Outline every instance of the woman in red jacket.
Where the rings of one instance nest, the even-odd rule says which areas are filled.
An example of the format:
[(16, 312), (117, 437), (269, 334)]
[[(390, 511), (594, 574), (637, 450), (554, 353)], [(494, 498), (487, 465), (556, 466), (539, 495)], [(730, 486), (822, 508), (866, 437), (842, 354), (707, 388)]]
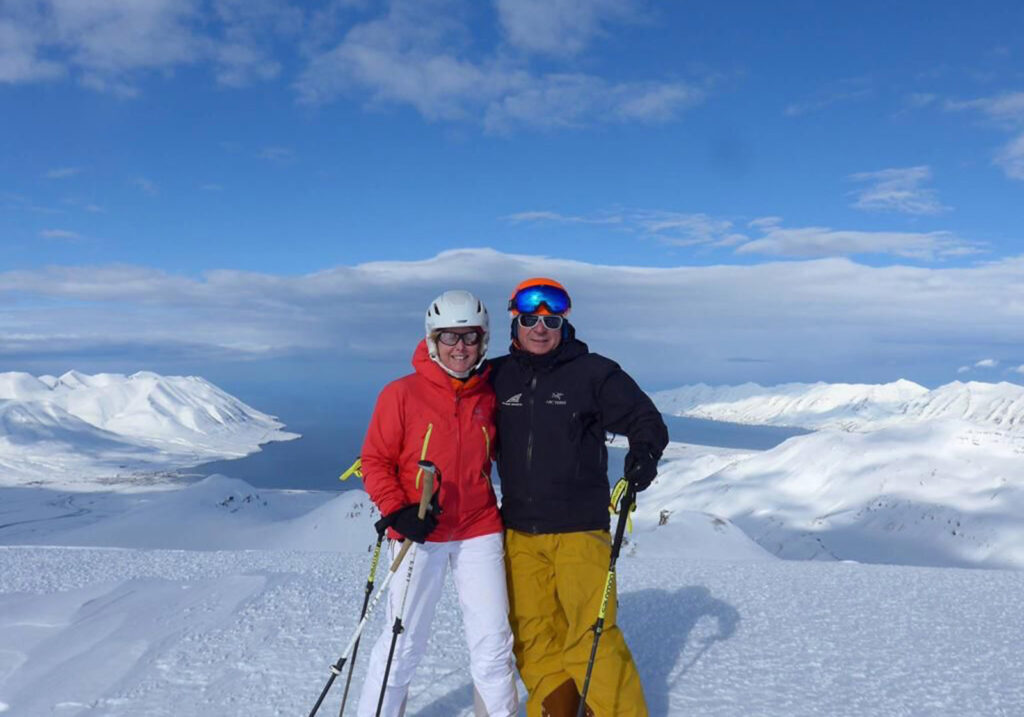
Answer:
[[(405, 565), (392, 583), (388, 599), (387, 627), (374, 645), (357, 712), (362, 717), (375, 715), (396, 616), (401, 615), (405, 630), (399, 635), (385, 693), (381, 715), (402, 715), (412, 675), (426, 649), (430, 628), (447, 569), (451, 569), (462, 613), (469, 651), (477, 715), (512, 717), (518, 709), (503, 557), (502, 526), (490, 477), (494, 436), (495, 397), (483, 365), (488, 339), (488, 314), (481, 301), (467, 291), (447, 291), (430, 304), (426, 317), (426, 335), (413, 354), (414, 372), (387, 385), (380, 393), (361, 452), (365, 488), (388, 522), (393, 554), (399, 537), (416, 541), (412, 576), (406, 581)], [(440, 515), (418, 519), (417, 508), (421, 491), (419, 460), (433, 461), (442, 476), (439, 492)]]

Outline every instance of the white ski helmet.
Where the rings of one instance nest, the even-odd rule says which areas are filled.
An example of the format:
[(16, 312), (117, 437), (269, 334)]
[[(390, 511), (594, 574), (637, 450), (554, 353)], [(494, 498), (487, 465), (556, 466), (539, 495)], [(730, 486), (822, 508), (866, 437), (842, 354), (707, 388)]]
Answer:
[[(485, 359), (489, 336), (489, 319), (487, 310), (482, 301), (470, 292), (463, 290), (453, 290), (444, 293), (431, 302), (426, 313), (425, 324), (425, 337), (430, 358), (449, 374), (457, 378), (465, 378), (474, 370), (478, 369)], [(479, 327), (484, 332), (480, 345), (480, 359), (470, 372), (454, 372), (440, 361), (436, 342), (434, 336), (439, 330), (460, 327)]]

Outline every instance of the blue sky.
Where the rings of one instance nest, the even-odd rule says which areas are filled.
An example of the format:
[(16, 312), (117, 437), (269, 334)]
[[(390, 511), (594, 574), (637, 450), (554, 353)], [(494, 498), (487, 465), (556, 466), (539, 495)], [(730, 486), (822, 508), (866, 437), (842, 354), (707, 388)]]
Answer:
[(166, 370), (261, 381), (289, 366), (316, 365), (311, 375), (345, 369), (372, 382), (405, 366), (422, 304), (447, 287), (465, 286), (485, 294), (503, 334), (501, 302), (523, 271), (573, 276), (580, 333), (656, 388), (694, 382), (911, 379), (934, 384), (958, 378), (1012, 379), (1024, 372), (1021, 294), (1024, 200), (1024, 5), (1009, 0), (972, 7), (950, 2), (644, 2), (640, 0), (357, 0), (296, 3), (231, 0), (6, 1), (0, 9), (0, 370)]

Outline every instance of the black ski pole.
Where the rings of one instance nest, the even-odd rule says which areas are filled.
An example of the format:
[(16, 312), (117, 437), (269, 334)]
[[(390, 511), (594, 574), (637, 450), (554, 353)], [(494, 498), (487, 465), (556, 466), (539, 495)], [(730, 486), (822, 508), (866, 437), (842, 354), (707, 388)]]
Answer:
[[(396, 648), (398, 637), (404, 630), (402, 618), (413, 574), (416, 553), (414, 552), (408, 567), (405, 587), (400, 607), (395, 619), (392, 630), (392, 636), (376, 711), (376, 717), (380, 717), (387, 688), (387, 682), (389, 677)], [(420, 460), (419, 465), (423, 470), (424, 480), (439, 488), (440, 474), (435, 465), (431, 461)], [(438, 501), (438, 493), (436, 488), (431, 501), (431, 511), (440, 512)], [(421, 500), (419, 517), (422, 521), (426, 514), (426, 508)]]
[(626, 490), (619, 504), (619, 515), (614, 538), (611, 549), (610, 563), (598, 617), (592, 628), (594, 632), (594, 638), (585, 676), (583, 687), (577, 712), (577, 717), (585, 717), (586, 699), (588, 693), (597, 652), (599, 640), (603, 632), (608, 603), (615, 585), (616, 562), (620, 551), (629, 514), (636, 497), (636, 486), (631, 482), (627, 482)]
[[(309, 717), (315, 716), (334, 681), (343, 668), (368, 621), (376, 605), (387, 590), (389, 585), (413, 543), (408, 539), (404, 539), (398, 554), (392, 562), (388, 573), (376, 594), (370, 602), (364, 615), (338, 660), (330, 669), (332, 674), (311, 711)], [(424, 516), (433, 494), (433, 474), (428, 474), (425, 478), (420, 503), (420, 514)]]
[[(364, 599), (359, 618), (360, 622), (365, 617), (375, 580), (375, 575), (379, 560), (382, 544), (387, 526), (381, 525), (373, 555), (369, 576), (364, 591)], [(339, 717), (343, 717), (349, 693), (355, 662), (359, 647), (361, 635), (354, 644), (339, 713)], [(332, 672), (332, 680), (334, 676)]]

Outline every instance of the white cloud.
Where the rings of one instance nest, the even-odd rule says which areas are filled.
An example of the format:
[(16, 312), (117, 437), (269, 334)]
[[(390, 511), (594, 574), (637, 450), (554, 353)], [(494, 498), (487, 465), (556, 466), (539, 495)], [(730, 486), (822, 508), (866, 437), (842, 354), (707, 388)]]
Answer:
[(939, 231), (924, 233), (845, 230), (837, 230), (827, 227), (786, 228), (779, 226), (767, 226), (763, 237), (745, 243), (738, 247), (737, 254), (761, 254), (780, 257), (803, 258), (845, 256), (869, 254), (882, 254), (918, 260), (931, 260), (975, 254), (981, 251), (978, 245), (961, 239), (951, 232)]
[(591, 224), (595, 225), (620, 224), (624, 221), (622, 216), (612, 215), (597, 217), (589, 217), (566, 215), (549, 211), (525, 211), (502, 217), (502, 219), (512, 224), (549, 222), (565, 224)]
[(85, 87), (126, 97), (137, 95), (139, 81), (146, 73), (161, 72), (168, 73), (179, 67), (210, 63), (220, 84), (237, 86), (278, 76), (280, 65), (271, 55), (274, 37), (299, 34), (304, 16), (302, 10), (271, 0), (153, 0), (138, 1), (106, 0), (18, 0), (0, 5), (0, 82), (18, 83), (51, 80), (71, 74)]
[(784, 108), (784, 115), (791, 117), (797, 117), (818, 112), (836, 105), (868, 99), (873, 95), (873, 88), (870, 81), (864, 78), (851, 78), (839, 82), (835, 88), (812, 99), (791, 103)]
[(514, 223), (567, 223), (615, 226), (623, 231), (676, 246), (734, 247), (735, 254), (756, 254), (792, 258), (817, 258), (877, 254), (927, 261), (978, 254), (983, 250), (980, 244), (962, 239), (947, 230), (928, 233), (838, 230), (827, 227), (809, 227), (789, 228), (782, 226), (782, 218), (775, 216), (761, 217), (748, 222), (747, 226), (762, 235), (755, 238), (736, 230), (732, 220), (703, 214), (631, 209), (620, 209), (592, 217), (568, 216), (549, 211), (533, 211), (517, 213), (503, 218)]
[[(506, 330), (501, 309), (512, 286), (526, 275), (551, 275), (566, 284), (574, 298), (574, 324), (593, 349), (609, 354), (646, 381), (668, 385), (700, 380), (717, 381), (918, 377), (930, 369), (942, 376), (967, 346), (983, 351), (1024, 342), (1022, 307), (1006, 300), (1024, 281), (1024, 257), (954, 270), (902, 266), (870, 267), (844, 259), (670, 268), (603, 266), (538, 256), (514, 256), (487, 250), (460, 250), (423, 261), (367, 263), (298, 276), (215, 270), (195, 279), (140, 267), (64, 267), (0, 273), (0, 334), (31, 334), (41, 338), (18, 344), (17, 356), (67, 355), (92, 349), (142, 344), (147, 351), (256, 358), (318, 354), (343, 367), (354, 361), (405, 363), (422, 330), (420, 308), (441, 291), (457, 286), (479, 293), (492, 309), (495, 354), (501, 351)], [(738, 355), (758, 360), (741, 364), (727, 360)], [(11, 356), (12, 347), (0, 345), (0, 355)]]
[(977, 361), (974, 365), (975, 368), (993, 368), (998, 367), (999, 361), (994, 359), (989, 358)]
[(78, 167), (66, 167), (62, 168), (57, 168), (49, 170), (43, 176), (48, 179), (62, 179), (69, 178), (81, 173), (82, 168)]
[(1008, 178), (1024, 180), (1024, 132), (1020, 132), (1024, 127), (1024, 92), (1013, 92), (990, 97), (967, 101), (948, 101), (945, 108), (951, 111), (974, 110), (979, 111), (999, 126), (1016, 134), (1011, 141), (996, 151), (992, 161), (1003, 170)]
[(508, 43), (524, 51), (558, 56), (579, 54), (597, 36), (602, 33), (602, 26), (610, 21), (629, 19), (638, 12), (630, 0), (495, 0), (501, 25)]
[(259, 151), (257, 156), (262, 159), (279, 162), (289, 161), (295, 159), (295, 154), (293, 150), (287, 147), (273, 146), (268, 146)]
[(886, 169), (878, 171), (857, 173), (849, 176), (853, 181), (870, 183), (867, 187), (855, 192), (856, 200), (852, 206), (856, 209), (900, 212), (910, 214), (936, 214), (950, 209), (938, 200), (935, 190), (922, 187), (921, 184), (931, 179), (931, 168), (923, 165), (914, 167)]
[(137, 177), (132, 180), (132, 184), (146, 194), (152, 196), (159, 194), (159, 188), (156, 183), (149, 179), (144, 177)]
[(967, 373), (971, 371), (971, 367), (969, 366), (960, 366), (957, 370), (957, 374), (962, 374)]
[(1024, 133), (1022, 133), (998, 151), (994, 160), (997, 165), (1001, 167), (1007, 176), (1011, 178), (1024, 180)]
[(686, 108), (703, 101), (705, 90), (685, 82), (641, 80), (612, 82), (598, 76), (577, 72), (534, 72), (526, 62), (496, 50), (482, 51), (466, 40), (469, 32), (461, 17), (463, 4), (441, 0), (392, 0), (385, 15), (353, 26), (333, 49), (316, 54), (295, 85), (303, 101), (316, 104), (329, 102), (342, 95), (368, 95), (370, 105), (409, 104), (428, 120), (468, 121), (482, 124), (487, 131), (501, 133), (523, 126), (551, 129), (586, 126), (598, 123), (663, 122), (673, 119)]
[(1024, 374), (1024, 364), (1020, 365), (1019, 365), (1013, 369), (1012, 370), (1017, 373), (1022, 374)]
[(73, 231), (62, 229), (45, 229), (39, 232), (40, 237), (48, 239), (55, 239), (76, 240), (82, 238), (80, 234)]

